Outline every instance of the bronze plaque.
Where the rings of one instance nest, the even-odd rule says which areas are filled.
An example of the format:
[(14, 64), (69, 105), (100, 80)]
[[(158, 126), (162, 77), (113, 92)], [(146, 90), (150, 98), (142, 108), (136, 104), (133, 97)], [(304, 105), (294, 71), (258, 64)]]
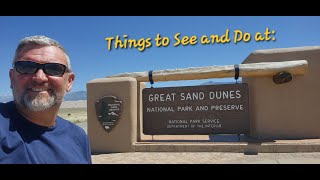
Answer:
[(186, 134), (249, 134), (249, 104), (248, 85), (244, 83), (239, 84), (225, 84), (200, 86), (178, 87), (154, 88), (147, 88), (143, 90), (143, 134), (156, 135), (169, 134), (173, 135)]
[(115, 96), (106, 96), (104, 97), (103, 97), (95, 103), (96, 113), (99, 121), (103, 128), (104, 129), (108, 132), (110, 132), (114, 127), (117, 123), (120, 117), (120, 115), (122, 111), (122, 101), (118, 100)]

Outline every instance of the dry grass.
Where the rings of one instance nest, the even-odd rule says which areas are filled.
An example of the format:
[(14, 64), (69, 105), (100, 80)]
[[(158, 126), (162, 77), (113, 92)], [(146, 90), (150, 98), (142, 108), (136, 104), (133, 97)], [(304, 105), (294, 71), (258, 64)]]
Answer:
[(76, 124), (79, 123), (86, 122), (87, 120), (87, 109), (86, 107), (83, 107), (79, 108), (60, 108), (59, 113), (58, 111), (58, 116), (59, 116)]

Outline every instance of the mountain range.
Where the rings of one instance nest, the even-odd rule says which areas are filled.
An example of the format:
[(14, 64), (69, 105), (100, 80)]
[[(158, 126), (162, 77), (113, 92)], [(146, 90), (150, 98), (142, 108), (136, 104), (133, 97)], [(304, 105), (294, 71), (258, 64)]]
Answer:
[[(85, 100), (87, 99), (87, 95), (86, 91), (77, 91), (75, 92), (71, 92), (67, 93), (65, 97), (64, 98), (65, 101), (72, 101)], [(0, 102), (7, 102), (13, 100), (13, 99), (12, 95), (8, 95), (6, 96), (0, 96)]]
[[(206, 82), (199, 85), (212, 85), (225, 84), (230, 84), (235, 83), (235, 81), (233, 82), (219, 82), (210, 81)], [(242, 81), (237, 81), (237, 83), (242, 83)]]
[[(74, 101), (83, 100), (87, 100), (87, 95), (86, 91), (77, 91), (75, 92), (71, 92), (67, 93), (65, 97), (64, 98), (65, 101)], [(13, 100), (12, 95), (7, 95), (9, 96), (0, 96), (0, 102), (7, 102)], [(230, 82), (217, 82), (210, 81), (206, 82), (199, 85), (205, 85), (222, 84), (230, 84)], [(241, 83), (241, 81), (238, 81), (238, 83)]]

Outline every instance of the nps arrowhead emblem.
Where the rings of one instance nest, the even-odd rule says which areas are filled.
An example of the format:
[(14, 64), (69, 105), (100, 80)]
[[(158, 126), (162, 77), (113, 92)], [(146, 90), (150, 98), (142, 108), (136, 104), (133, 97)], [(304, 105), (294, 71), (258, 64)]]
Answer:
[(117, 99), (115, 96), (105, 96), (100, 99), (101, 100), (96, 101), (95, 106), (97, 117), (99, 121), (103, 128), (104, 129), (109, 133), (114, 127), (117, 123), (120, 117), (120, 115), (122, 111), (122, 101)]

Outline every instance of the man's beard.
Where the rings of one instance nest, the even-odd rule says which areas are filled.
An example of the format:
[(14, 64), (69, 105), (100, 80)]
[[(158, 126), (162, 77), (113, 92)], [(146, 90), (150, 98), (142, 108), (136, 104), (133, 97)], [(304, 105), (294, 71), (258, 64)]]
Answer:
[[(28, 90), (27, 90), (21, 94), (23, 95), (19, 96), (15, 91), (13, 87), (12, 91), (15, 102), (19, 105), (32, 111), (42, 111), (50, 108), (58, 104), (61, 104), (63, 100), (64, 94), (65, 94), (64, 91), (59, 91), (55, 89), (51, 88), (50, 92), (49, 90), (48, 92), (49, 96), (39, 93), (34, 97), (28, 94)], [(46, 84), (42, 86), (48, 87), (48, 85)]]

